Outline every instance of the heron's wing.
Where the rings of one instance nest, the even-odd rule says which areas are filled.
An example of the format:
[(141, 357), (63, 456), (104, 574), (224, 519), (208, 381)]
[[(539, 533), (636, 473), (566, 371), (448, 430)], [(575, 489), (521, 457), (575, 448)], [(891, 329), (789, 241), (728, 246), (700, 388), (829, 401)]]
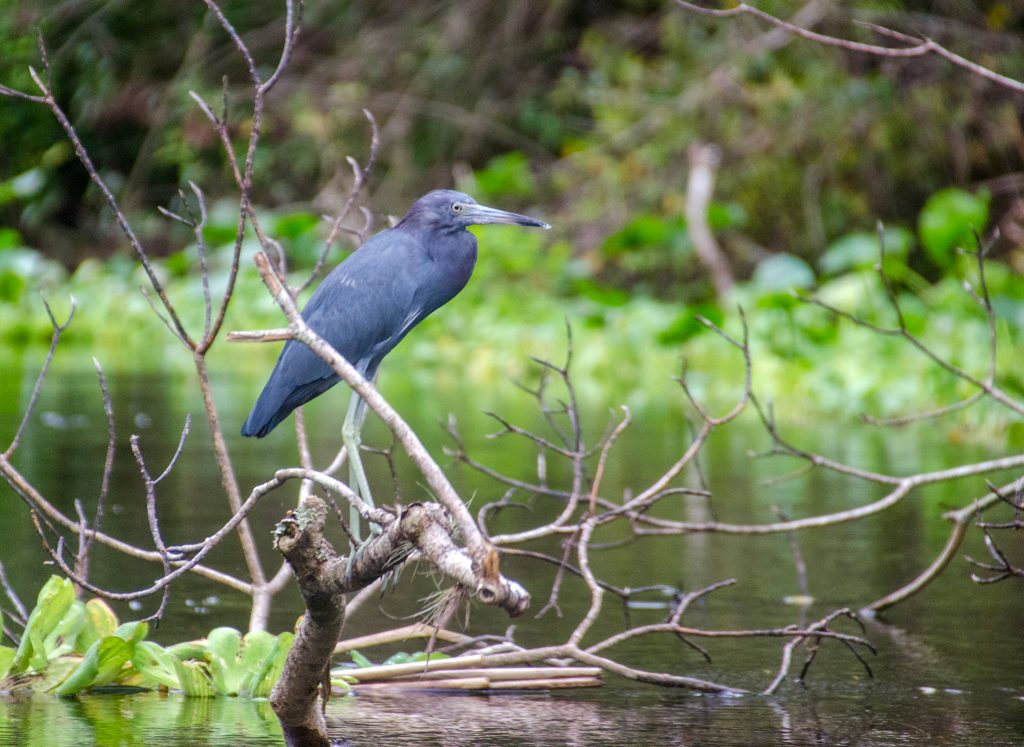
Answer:
[[(392, 230), (379, 233), (351, 255), (324, 279), (302, 311), (306, 323), (364, 375), (372, 376), (379, 361), (422, 316), (417, 309), (417, 287), (422, 283), (425, 254), (418, 240), (401, 231)], [(243, 435), (265, 435), (293, 410), (336, 384), (339, 378), (322, 359), (301, 343), (289, 341), (285, 346), (266, 385), (243, 428)]]
[(272, 373), (258, 398), (241, 430), (243, 436), (263, 437), (271, 431), (295, 409), (331, 388), (339, 379), (327, 365), (302, 343), (290, 339), (285, 345)]
[(410, 327), (410, 319), (419, 320), (418, 295), (421, 287), (428, 283), (429, 259), (420, 240), (403, 231), (393, 229), (376, 235), (336, 268), (321, 284), (302, 312), (307, 323), (351, 363), (358, 367), (372, 366), (371, 359), (380, 360)]

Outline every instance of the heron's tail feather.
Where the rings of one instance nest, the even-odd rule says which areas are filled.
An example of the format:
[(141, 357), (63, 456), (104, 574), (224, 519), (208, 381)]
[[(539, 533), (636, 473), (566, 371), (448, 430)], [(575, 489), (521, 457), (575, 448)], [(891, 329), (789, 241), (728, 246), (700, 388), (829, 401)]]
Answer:
[(266, 388), (264, 390), (242, 427), (241, 432), (242, 437), (251, 437), (262, 438), (272, 431), (291, 411), (291, 409), (285, 409), (279, 406), (275, 408), (273, 404), (268, 401)]
[(267, 435), (295, 409), (319, 395), (336, 384), (339, 379), (336, 375), (318, 378), (311, 381), (298, 384), (282, 381), (275, 370), (253, 407), (241, 430), (241, 436), (261, 438)]

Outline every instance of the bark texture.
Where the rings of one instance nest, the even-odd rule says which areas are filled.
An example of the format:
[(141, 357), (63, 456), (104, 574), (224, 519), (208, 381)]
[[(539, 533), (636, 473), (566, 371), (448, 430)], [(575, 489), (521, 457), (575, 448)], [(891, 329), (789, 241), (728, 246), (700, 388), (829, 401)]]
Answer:
[(280, 678), (271, 695), (271, 704), (282, 725), (288, 747), (325, 747), (336, 743), (328, 738), (323, 710), (318, 704), (318, 694), (327, 697), (329, 660), (340, 635), (344, 618), (345, 594), (365, 587), (416, 553), (480, 600), (500, 607), (516, 617), (529, 607), (530, 596), (520, 584), (502, 577), (497, 567), (497, 553), (492, 547), (479, 563), (453, 541), (451, 521), (441, 505), (430, 503), (411, 503), (383, 527), (382, 533), (366, 544), (352, 562), (337, 553), (323, 534), (328, 512), (325, 502), (313, 495), (276, 525), (275, 544), (292, 568), (307, 608)]

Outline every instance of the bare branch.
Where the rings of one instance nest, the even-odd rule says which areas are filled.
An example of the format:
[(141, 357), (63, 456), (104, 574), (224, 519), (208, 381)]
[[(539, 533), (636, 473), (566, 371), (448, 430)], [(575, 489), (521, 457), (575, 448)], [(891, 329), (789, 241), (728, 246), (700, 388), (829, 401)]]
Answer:
[(52, 330), (50, 343), (46, 357), (38, 375), (21, 421), (8, 447), (0, 456), (2, 460), (9, 460), (17, 449), (27, 424), (30, 419), (47, 373), (54, 356), (61, 336), (70, 324), (75, 313), (76, 305), (74, 297), (72, 295), (68, 317), (62, 324), (57, 322), (47, 301), (43, 298), (43, 304), (51, 323)]
[(746, 14), (813, 42), (854, 52), (889, 58), (912, 58), (935, 54), (979, 77), (1018, 93), (1024, 93), (1024, 83), (1000, 74), (956, 54), (928, 38), (910, 36), (872, 24), (866, 25), (879, 33), (909, 45), (904, 47), (887, 47), (838, 38), (815, 32), (784, 20), (742, 2), (729, 9), (711, 9), (682, 0), (673, 0), (678, 6), (695, 13), (717, 17), (730, 17)]
[[(364, 184), (367, 175), (371, 173), (376, 160), (379, 144), (379, 132), (376, 120), (368, 109), (363, 109), (363, 113), (369, 123), (371, 131), (371, 139), (370, 150), (365, 166), (361, 166), (350, 156), (347, 161), (353, 173), (353, 180), (344, 204), (333, 220), (329, 231), (317, 260), (307, 279), (294, 291), (296, 295), (306, 289), (322, 273), (324, 264), (331, 248), (341, 230), (353, 207), (356, 199)], [(361, 240), (365, 240), (365, 236), (360, 236)]]
[[(94, 356), (93, 361), (97, 373), (107, 425), (108, 439), (99, 495), (97, 499), (93, 525), (93, 530), (99, 530), (103, 519), (106, 500), (109, 490), (110, 478), (112, 470), (116, 443), (116, 433), (113, 409), (105, 375), (98, 360)], [(86, 527), (84, 513), (75, 501), (83, 531), (79, 534), (80, 547), (76, 561), (76, 573), (83, 578), (88, 578), (89, 551), (91, 544), (90, 535), (84, 531)]]
[[(154, 292), (158, 295), (176, 333), (189, 347), (196, 347), (184, 327), (153, 268), (147, 253), (121, 209), (118, 202), (109, 188), (98, 172), (78, 135), (77, 131), (57, 102), (48, 83), (43, 81), (31, 67), (30, 72), (43, 94), (42, 100), (49, 107), (71, 143), (80, 161), (103, 196), (146, 273)], [(40, 36), (39, 42), (40, 52), (46, 64), (46, 50)], [(48, 74), (48, 62), (44, 68)]]

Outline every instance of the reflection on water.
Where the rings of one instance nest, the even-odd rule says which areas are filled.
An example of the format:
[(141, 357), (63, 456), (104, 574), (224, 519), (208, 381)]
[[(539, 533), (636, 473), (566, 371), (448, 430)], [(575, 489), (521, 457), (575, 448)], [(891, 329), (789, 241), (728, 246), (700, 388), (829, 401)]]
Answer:
[(217, 745), (279, 745), (281, 741), (280, 727), (267, 701), (255, 702), (232, 698), (188, 698), (147, 693), (128, 695), (88, 695), (73, 699), (49, 698), (45, 696), (7, 701), (0, 699), (0, 745), (38, 745), (42, 747), (59, 747), (63, 745)]
[[(727, 698), (635, 687), (616, 681), (596, 694), (556, 694), (450, 695), (417, 691), (333, 699), (327, 711), (330, 733), (363, 747), (441, 745), (448, 747), (508, 746), (549, 747), (603, 745), (673, 746), (796, 745), (1020, 745), (1023, 708), (1007, 696), (995, 700), (970, 693), (925, 695), (894, 683), (819, 683), (776, 697), (749, 696)], [(191, 699), (151, 694), (93, 695), (71, 700), (41, 697), (0, 702), (0, 744), (57, 747), (76, 745), (280, 745), (281, 735), (268, 703), (227, 698)]]
[[(420, 692), (333, 699), (327, 710), (332, 729), (359, 745), (456, 745), (1021, 744), (1024, 731), (1024, 677), (1020, 668), (1019, 632), (1024, 624), (1020, 586), (975, 587), (960, 560), (930, 590), (869, 625), (868, 636), (881, 652), (871, 662), (873, 680), (840, 645), (826, 643), (805, 684), (788, 682), (777, 697), (724, 698), (661, 690), (613, 678), (600, 690), (552, 695), (449, 696)], [(780, 601), (800, 591), (786, 537), (735, 538), (706, 535), (645, 540), (641, 553), (635, 545), (593, 553), (594, 570), (614, 584), (661, 583), (692, 589), (730, 577), (739, 581), (689, 611), (690, 624), (721, 629), (779, 626), (818, 618), (835, 607), (857, 606), (888, 592), (928, 563), (947, 538), (942, 512), (984, 489), (980, 481), (930, 488), (871, 521), (798, 535), (814, 603), (806, 611)], [(111, 378), (119, 438), (105, 530), (146, 542), (142, 486), (126, 441), (137, 432), (149, 463), (160, 469), (173, 451), (186, 411), (194, 415), (182, 467), (160, 485), (159, 497), (165, 540), (178, 543), (203, 537), (227, 517), (199, 406), (188, 379), (151, 375)], [(178, 696), (103, 694), (66, 701), (45, 697), (0, 700), (0, 745), (193, 745), (278, 744), (280, 731), (266, 704), (228, 699), (188, 700)], [(772, 520), (775, 505), (794, 517), (858, 505), (878, 497), (879, 488), (816, 471), (784, 483), (769, 480), (794, 469), (793, 462), (752, 460), (747, 452), (765, 447), (764, 438), (742, 424), (713, 441), (702, 463), (716, 502), (689, 497), (657, 510), (676, 519)], [(106, 433), (94, 378), (58, 373), (49, 383), (15, 461), (45, 493), (67, 511), (76, 497), (88, 504), (97, 495)], [(436, 423), (452, 408), (480, 461), (529, 479), (537, 457), (528, 444), (482, 439), (495, 428), (478, 411), (497, 408), (526, 425), (536, 418), (525, 400), (466, 402), (462, 394), (426, 396), (386, 380), (384, 387), (437, 455), (445, 444)], [(647, 639), (614, 650), (626, 663), (708, 678), (757, 691), (771, 680), (779, 663), (780, 641), (711, 641), (711, 664), (673, 639)], [(895, 472), (929, 469), (985, 455), (983, 448), (949, 444), (934, 430), (893, 436), (878, 430), (833, 428), (800, 435), (806, 444), (866, 468)], [(640, 412), (609, 461), (604, 487), (609, 496), (652, 480), (676, 456), (687, 438), (674, 403), (656, 412)], [(166, 622), (152, 637), (168, 643), (201, 635), (218, 624), (244, 625), (247, 600), (194, 578), (175, 590)], [(27, 600), (50, 572), (18, 500), (4, 484), (0, 489), (0, 512), (9, 518), (0, 557)], [(264, 441), (233, 441), (233, 457), (243, 487), (264, 481), (270, 468), (297, 462), (286, 427)], [(432, 582), (406, 573), (398, 590), (347, 623), (348, 636), (395, 626), (394, 618), (414, 613)], [(568, 634), (588, 600), (573, 581), (560, 599), (564, 617), (517, 620), (516, 639), (531, 646)], [(308, 415), (320, 464), (331, 458), (346, 397), (323, 397)], [(24, 374), (0, 371), (0, 444), (10, 438), (31, 385), (31, 369)], [(218, 395), (227, 396), (221, 416), (233, 435), (259, 385), (223, 372), (213, 380)], [(118, 562), (99, 548), (94, 557), (95, 580), (121, 589), (150, 582), (155, 569)], [(511, 558), (504, 567), (543, 601), (555, 576), (551, 567)], [(610, 599), (596, 637), (616, 632), (626, 623), (657, 622), (663, 609), (623, 609)], [(544, 499), (519, 496), (531, 510), (501, 513), (493, 529), (505, 531), (539, 520), (558, 507)], [(447, 465), (457, 486), (478, 505), (502, 492), (464, 469)], [(282, 493), (269, 498), (252, 519), (263, 538), (294, 496)], [(293, 589), (276, 601), (272, 629), (291, 628), (302, 607)], [(494, 609), (475, 608), (473, 630), (503, 633), (509, 621)], [(401, 459), (397, 465), (406, 501), (420, 496), (418, 479)], [(215, 552), (215, 564), (241, 574), (242, 562), (232, 545)], [(609, 402), (594, 406), (586, 425), (593, 436), (602, 432)], [(390, 485), (385, 463), (367, 456), (375, 484)], [(367, 440), (386, 445), (387, 439), (371, 426)], [(263, 560), (269, 569), (275, 561), (267, 540)], [(563, 467), (548, 464), (549, 477), (558, 480)], [(115, 605), (123, 620), (140, 614)], [(984, 555), (974, 536), (970, 554)], [(618, 539), (612, 530), (598, 542)]]

